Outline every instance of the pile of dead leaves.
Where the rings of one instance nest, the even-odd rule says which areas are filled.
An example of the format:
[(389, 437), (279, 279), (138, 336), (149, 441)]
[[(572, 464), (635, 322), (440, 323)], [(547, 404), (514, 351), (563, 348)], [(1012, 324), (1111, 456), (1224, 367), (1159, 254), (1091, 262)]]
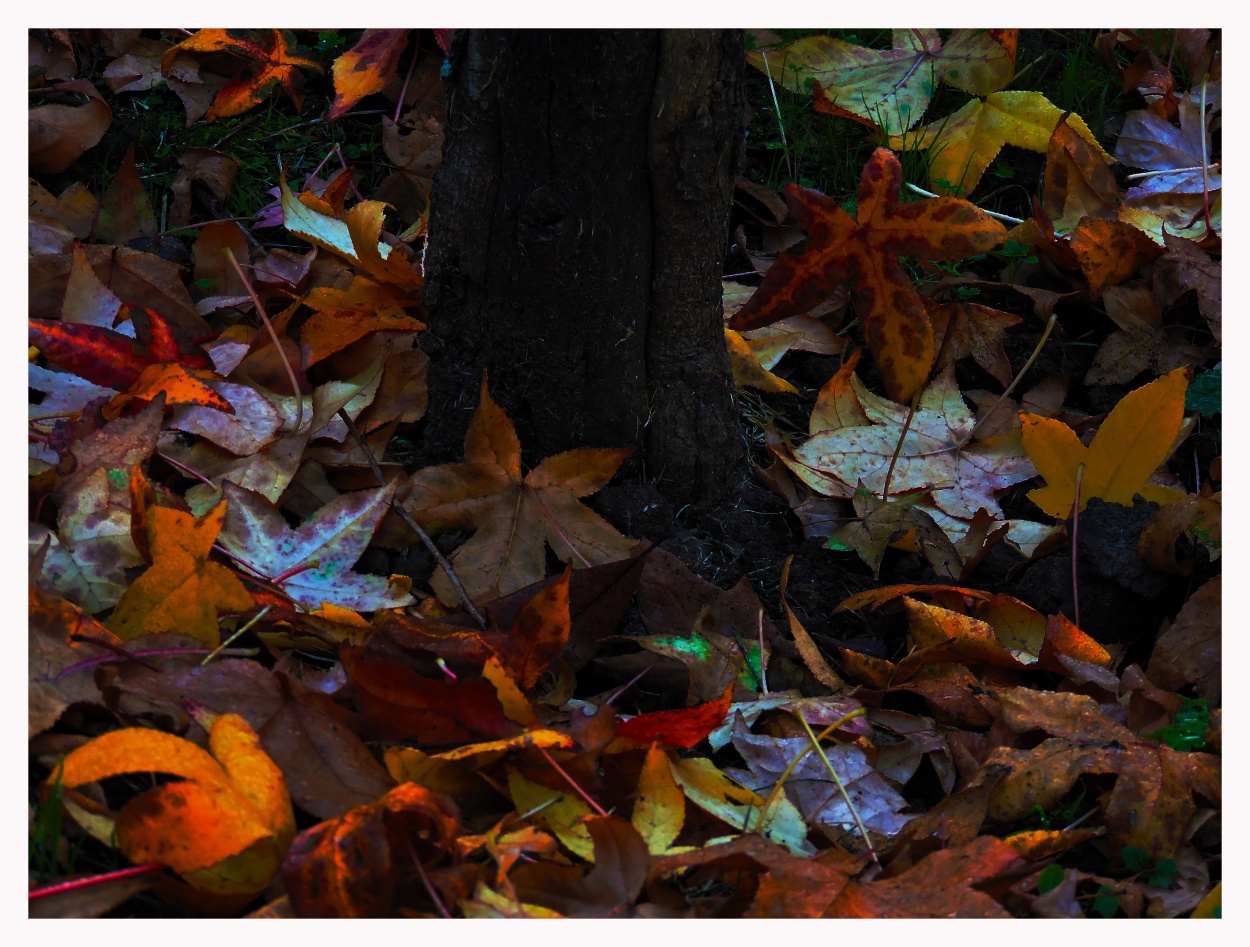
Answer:
[[(295, 191), (275, 168), (275, 202), (257, 215), (309, 249), (266, 247), (236, 220), (193, 219), (191, 188), (228, 195), (238, 163), (202, 148), (181, 156), (168, 230), (162, 230), (131, 150), (102, 195), (76, 183), (56, 195), (30, 179), (30, 755), (45, 776), (30, 806), (32, 914), (92, 916), (168, 903), (200, 914), (326, 917), (1218, 917), (1221, 772), (1219, 471), (1189, 487), (1164, 465), (1196, 423), (1218, 410), (1218, 371), (1200, 373), (1219, 346), (1218, 179), (1206, 128), (1219, 101), (1217, 45), (1177, 30), (1192, 88), (1180, 91), (1150, 45), (1124, 30), (1107, 36), (1136, 57), (1124, 80), (1147, 104), (1126, 119), (1115, 158), (1150, 173), (1125, 193), (1084, 123), (998, 89), (1014, 74), (1015, 31), (901, 31), (886, 52), (830, 41), (788, 51), (820, 76), (812, 88), (823, 109), (879, 125), (886, 137), (914, 128), (938, 78), (984, 99), (906, 144), (932, 148), (965, 124), (978, 130), (944, 150), (978, 177), (1005, 142), (1048, 154), (1041, 200), (1011, 238), (1035, 250), (1051, 287), (949, 275), (919, 291), (908, 267), (988, 253), (1010, 236), (1003, 225), (954, 194), (905, 202), (898, 158), (882, 147), (864, 169), (855, 211), (795, 185), (785, 192), (792, 222), (808, 239), (766, 261), (754, 295), (727, 285), (728, 341), (740, 385), (797, 391), (774, 371), (791, 350), (847, 355), (817, 395), (805, 439), (766, 435), (777, 464), (762, 473), (812, 534), (878, 568), (890, 545), (924, 556), (941, 583), (875, 587), (842, 603), (839, 613), (886, 610), (906, 621), (907, 639), (890, 659), (821, 649), (786, 602), (776, 625), (745, 578), (727, 591), (695, 577), (675, 555), (625, 536), (581, 502), (610, 482), (628, 450), (574, 449), (523, 471), (519, 439), (483, 377), (461, 462), (409, 471), (387, 454), (397, 429), (425, 415), (420, 226), (389, 233), (381, 200), (354, 197), (350, 170)], [(99, 141), (125, 94), (165, 86), (185, 103), (189, 121), (235, 116), (279, 89), (300, 109), (306, 80), (326, 72), (337, 90), (331, 118), (395, 80), (410, 31), (374, 30), (330, 64), (283, 31), (35, 31), (31, 32), (31, 170), (63, 172)], [(1076, 615), (1044, 614), (1014, 597), (975, 588), (975, 568), (999, 541), (1022, 562), (1074, 541), (1089, 501), (1132, 505), (1136, 495), (1159, 506), (1137, 545), (1150, 569), (1201, 578), (1140, 667), (1087, 634)], [(970, 300), (982, 290), (1023, 298), (1050, 338), (1057, 302), (1079, 300), (1117, 325), (1098, 355), (1095, 382), (1141, 382), (1103, 417), (1065, 406), (1067, 380), (1047, 378), (1016, 399), (1002, 334), (1022, 318)], [(443, 112), (427, 105), (386, 130), (396, 174), (381, 197), (419, 207), (429, 189)], [(445, 567), (419, 577), (359, 572), (366, 550), (410, 545), (417, 529), (468, 533)], [(884, 394), (870, 390), (837, 323), (851, 304)], [(972, 358), (1002, 391), (960, 391), (955, 369)], [(1029, 517), (1004, 513), (1003, 491), (1037, 477)], [(757, 184), (745, 191), (781, 226), (788, 206)], [(83, 50), (99, 55), (111, 100), (84, 77)], [(1195, 291), (1200, 333), (1177, 315)], [(893, 81), (925, 72), (927, 87)], [(549, 577), (548, 552), (567, 566)]]

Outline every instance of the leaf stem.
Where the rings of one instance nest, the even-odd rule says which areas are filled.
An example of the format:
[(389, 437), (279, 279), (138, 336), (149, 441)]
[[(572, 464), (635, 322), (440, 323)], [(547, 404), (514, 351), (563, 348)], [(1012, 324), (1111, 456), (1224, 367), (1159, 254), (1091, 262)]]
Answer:
[(296, 400), (297, 414), (295, 428), (297, 434), (303, 424), (303, 398), (295, 372), (264, 309), (262, 304), (251, 283), (235, 258), (230, 248), (226, 247), (223, 252), (246, 288), (287, 372), (292, 388), (292, 393)]
[[(474, 605), (454, 569), (426, 532), (402, 506), (392, 500), (390, 506), (409, 527), (415, 532), (449, 580), (465, 608), (479, 628), (485, 629), (487, 624), (484, 618)], [(376, 458), (366, 440), (344, 407), (337, 411), (348, 431), (361, 449), (368, 461), (372, 471), (380, 486), (386, 486), (386, 479)]]
[(544, 746), (536, 747), (552, 766), (577, 793), (586, 802), (601, 816), (605, 816), (609, 814), (590, 796), (580, 786), (550, 755)]
[(870, 838), (855, 806), (849, 796), (842, 781), (803, 714), (800, 711), (797, 715), (809, 738), (811, 745), (824, 763), (833, 781), (836, 785), (845, 803), (850, 811), (861, 834), (868, 851), (874, 862), (880, 868), (881, 864)]
[[(1023, 219), (1010, 216), (982, 208), (978, 208), (983, 213), (991, 217), (1013, 225), (1018, 225), (1024, 223)], [(941, 195), (925, 190), (907, 181), (906, 186), (914, 192), (924, 197), (931, 198), (939, 198)]]
[(1057, 314), (1052, 310), (1042, 335), (1026, 363), (994, 404), (957, 444), (952, 449), (957, 453), (962, 450), (971, 440), (984, 423), (991, 417), (1010, 395), (1034, 363), (1057, 321)]

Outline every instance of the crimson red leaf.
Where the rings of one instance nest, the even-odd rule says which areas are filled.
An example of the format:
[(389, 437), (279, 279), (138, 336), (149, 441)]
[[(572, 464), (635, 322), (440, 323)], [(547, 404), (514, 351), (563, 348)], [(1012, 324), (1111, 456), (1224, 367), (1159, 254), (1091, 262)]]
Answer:
[(686, 749), (692, 748), (723, 722), (729, 711), (734, 685), (732, 681), (716, 700), (685, 709), (672, 711), (659, 711), (640, 715), (617, 725), (617, 735), (643, 743), (659, 740), (671, 747)]

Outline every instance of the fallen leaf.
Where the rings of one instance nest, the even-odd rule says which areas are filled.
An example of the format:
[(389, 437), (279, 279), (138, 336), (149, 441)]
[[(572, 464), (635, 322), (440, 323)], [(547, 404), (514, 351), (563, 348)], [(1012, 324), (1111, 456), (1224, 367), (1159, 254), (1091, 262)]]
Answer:
[(289, 526), (280, 512), (261, 496), (227, 481), (222, 487), (227, 506), (220, 543), (227, 552), (305, 606), (314, 608), (328, 602), (357, 612), (404, 606), (412, 601), (411, 596), (394, 588), (387, 578), (351, 572), (351, 567), (362, 555), (382, 517), (387, 513), (395, 488), (394, 483), (375, 489), (340, 495), (295, 529)]
[(899, 262), (898, 256), (935, 260), (959, 260), (994, 248), (1007, 233), (1003, 226), (969, 203), (953, 198), (935, 198), (899, 204), (903, 168), (889, 150), (878, 148), (865, 166), (858, 191), (856, 219), (822, 193), (790, 184), (785, 191), (792, 216), (809, 234), (809, 240), (780, 255), (749, 302), (728, 321), (733, 330), (751, 329), (806, 312), (831, 293), (844, 278), (848, 280), (872, 355), (892, 397), (904, 402), (925, 383), (935, 355), (933, 333), (918, 293)]
[(870, 763), (863, 749), (853, 744), (832, 744), (822, 747), (838, 778), (834, 780), (820, 755), (812, 750), (808, 737), (781, 738), (752, 733), (740, 718), (735, 722), (732, 743), (749, 768), (749, 772), (731, 769), (726, 772), (747, 787), (766, 794), (772, 790), (794, 759), (807, 751), (786, 779), (785, 792), (808, 823), (823, 832), (831, 841), (844, 847), (858, 847), (864, 843), (860, 825), (870, 833), (868, 838), (878, 841), (896, 836), (911, 817), (901, 811), (909, 805)]
[[(603, 487), (632, 449), (579, 449), (552, 456), (521, 477), (520, 448), (512, 423), (490, 397), (484, 375), (479, 405), (465, 437), (465, 462), (426, 468), (417, 472), (400, 489), (398, 502), (426, 528), (437, 522), (448, 528), (474, 528), (475, 534), (449, 557), (470, 597), (477, 601), (506, 594), (542, 578), (545, 571), (544, 546), (549, 546), (562, 562), (591, 566), (625, 558), (634, 544), (577, 501)], [(440, 569), (429, 582), (444, 604), (454, 604), (459, 598)]]
[[(976, 189), (985, 171), (1006, 144), (1044, 154), (1056, 125), (1063, 113), (1039, 92), (1019, 91), (991, 92), (982, 100), (972, 100), (950, 115), (933, 123), (917, 133), (891, 136), (890, 148), (907, 149), (927, 149), (929, 153), (928, 181), (931, 187), (941, 193), (967, 194)], [(1070, 115), (1068, 121), (1075, 130), (1110, 161), (1093, 134), (1078, 115)]]
[(353, 47), (336, 57), (332, 68), (336, 98), (325, 120), (332, 120), (342, 116), (364, 97), (382, 91), (396, 73), (400, 56), (407, 44), (410, 29), (366, 29)]
[(977, 838), (966, 845), (934, 852), (897, 877), (879, 879), (871, 882), (849, 881), (825, 913), (824, 917), (923, 918), (957, 917), (964, 918), (1008, 918), (1012, 916), (998, 901), (977, 887), (1024, 863), (1024, 859), (1010, 844), (991, 836)]
[(796, 463), (821, 477), (804, 478), (812, 488), (827, 494), (853, 496), (859, 486), (880, 497), (893, 456), (898, 452), (889, 485), (891, 498), (917, 490), (929, 490), (933, 502), (943, 513), (969, 520), (982, 508), (996, 517), (1001, 515), (995, 493), (1034, 474), (1033, 464), (1013, 439), (1003, 436), (966, 443), (960, 451), (954, 449), (974, 428), (974, 422), (955, 382), (953, 368), (948, 366), (924, 389), (904, 436), (902, 432), (910, 413), (908, 406), (870, 394), (854, 375), (850, 376), (851, 387), (868, 423), (820, 431), (793, 452)]
[(1126, 200), (1135, 200), (1151, 194), (1176, 193), (1199, 193), (1219, 190), (1222, 186), (1222, 172), (1218, 161), (1212, 162), (1211, 141), (1197, 102), (1188, 95), (1178, 101), (1179, 128), (1148, 110), (1128, 112), (1117, 140), (1115, 154), (1117, 160), (1130, 167), (1147, 169), (1155, 173), (1142, 178), (1125, 195)]
[(1127, 844), (1143, 849), (1154, 859), (1172, 857), (1180, 843), (1185, 826), (1195, 809), (1194, 792), (1220, 804), (1220, 758), (1205, 752), (1178, 752), (1169, 747), (1145, 742), (1125, 726), (1108, 717), (1092, 698), (1074, 693), (1045, 692), (1019, 687), (993, 690), (1002, 707), (1003, 721), (1016, 734), (1038, 729), (1052, 735), (1032, 749), (998, 748), (985, 759), (985, 766), (1004, 764), (1011, 769), (991, 793), (988, 817), (993, 822), (1014, 822), (1038, 804), (1046, 811), (1058, 803), (1081, 775), (1094, 772), (1117, 775), (1113, 790), (1098, 800), (1106, 821), (1110, 846), (1117, 853)]
[(145, 526), (152, 557), (152, 565), (127, 588), (108, 622), (111, 631), (127, 640), (146, 634), (167, 631), (179, 631), (196, 637), (212, 648), (219, 644), (218, 611), (244, 611), (253, 605), (252, 596), (230, 570), (208, 559), (227, 513), (224, 501), (199, 520), (175, 509), (159, 507), (148, 510)]
[(639, 715), (617, 724), (617, 737), (644, 744), (658, 740), (670, 747), (690, 749), (707, 737), (708, 733), (723, 722), (731, 704), (734, 685), (732, 681), (718, 699), (689, 708), (667, 711), (656, 711)]
[(355, 808), (341, 816), (309, 828), (295, 838), (282, 865), (282, 882), (297, 917), (373, 918), (394, 916), (396, 888), (403, 875), (413, 870), (413, 859), (432, 864), (453, 848), (460, 829), (455, 803), (419, 785), (407, 781), (372, 803)]
[[(28, 146), (30, 166), (33, 171), (46, 174), (58, 174), (65, 171), (85, 152), (99, 142), (111, 124), (112, 110), (91, 82), (85, 79), (72, 79), (41, 90), (33, 90), (36, 95), (52, 93), (61, 99), (29, 110)], [(61, 104), (64, 99), (76, 104)]]
[(684, 823), (684, 797), (673, 777), (667, 753), (658, 741), (648, 749), (639, 778), (637, 795), (631, 815), (631, 822), (646, 843), (651, 855), (664, 855), (679, 835)]
[(942, 340), (950, 333), (950, 341), (940, 343), (939, 351), (945, 350), (933, 367), (938, 371), (962, 358), (970, 357), (1006, 387), (1010, 383), (1013, 373), (1002, 342), (1004, 332), (1010, 327), (1019, 324), (1023, 321), (1020, 317), (975, 303), (954, 302), (942, 305), (929, 312), (935, 337)]
[(229, 714), (218, 717), (211, 727), (209, 753), (180, 738), (154, 730), (126, 729), (104, 734), (67, 755), (59, 772), (60, 784), (68, 788), (131, 772), (162, 772), (185, 779), (148, 790), (125, 805), (116, 818), (117, 846), (133, 863), (142, 864), (155, 861), (169, 866), (197, 889), (220, 894), (259, 894), (271, 881), (295, 832), (294, 816), (281, 773), (259, 746), (257, 737), (242, 718)]
[(1165, 504), (1179, 498), (1178, 491), (1146, 482), (1171, 451), (1183, 419), (1184, 393), (1192, 370), (1183, 367), (1126, 395), (1107, 416), (1088, 448), (1062, 422), (1022, 413), (1023, 442), (1040, 475), (1048, 481), (1046, 486), (1029, 492), (1029, 498), (1051, 517), (1066, 518), (1074, 506), (1078, 467), (1085, 465), (1081, 478), (1081, 511), (1091, 497), (1131, 507), (1135, 493), (1150, 501)]
[(1217, 575), (1195, 591), (1182, 607), (1173, 623), (1165, 625), (1156, 641), (1147, 670), (1150, 679), (1167, 690), (1177, 690), (1191, 683), (1200, 697), (1208, 700), (1213, 708), (1221, 706), (1222, 682), (1221, 612), (1222, 592), (1221, 576)]
[(943, 46), (937, 30), (895, 29), (892, 50), (873, 50), (824, 35), (805, 37), (778, 49), (747, 52), (747, 61), (792, 92), (806, 93), (809, 78), (817, 84), (815, 108), (879, 126), (892, 135), (910, 128), (921, 119), (940, 81), (980, 96), (997, 90), (1013, 76), (1017, 31), (955, 29)]
[(299, 81), (298, 68), (309, 68), (323, 73), (324, 67), (316, 60), (292, 51), (292, 37), (288, 32), (276, 29), (256, 31), (256, 39), (245, 32), (220, 29), (203, 29), (164, 52), (161, 63), (162, 73), (168, 76), (175, 61), (181, 54), (204, 54), (227, 52), (251, 61), (248, 68), (218, 93), (205, 117), (210, 120), (232, 117), (248, 110), (258, 104), (274, 84), (280, 84), (294, 103), (297, 112), (302, 109), (303, 95), (298, 86)]

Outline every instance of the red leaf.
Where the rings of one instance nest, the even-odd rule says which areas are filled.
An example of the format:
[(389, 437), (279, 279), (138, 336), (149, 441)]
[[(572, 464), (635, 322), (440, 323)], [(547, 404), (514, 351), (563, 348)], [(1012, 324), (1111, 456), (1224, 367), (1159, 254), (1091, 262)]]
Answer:
[(723, 722), (729, 711), (734, 685), (732, 681), (718, 699), (686, 709), (671, 711), (659, 711), (640, 715), (617, 725), (617, 735), (643, 743), (659, 740), (671, 747), (685, 749), (692, 748)]

